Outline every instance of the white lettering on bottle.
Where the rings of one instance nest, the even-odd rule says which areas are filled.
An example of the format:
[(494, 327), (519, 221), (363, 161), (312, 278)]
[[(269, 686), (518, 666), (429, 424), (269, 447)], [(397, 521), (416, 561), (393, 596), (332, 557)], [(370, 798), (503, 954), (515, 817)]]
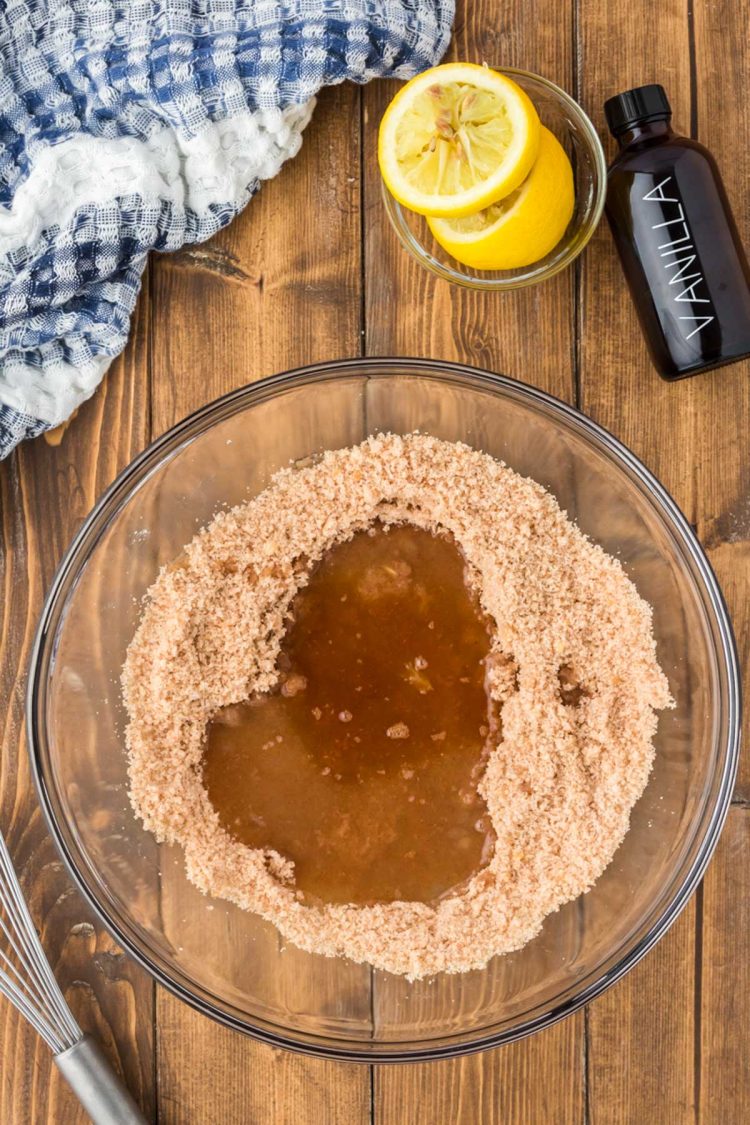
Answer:
[(672, 226), (676, 223), (682, 223), (685, 228), (687, 229), (684, 212), (681, 204), (678, 203), (679, 215), (673, 218), (652, 226), (652, 229), (660, 229), (664, 227)]
[[(682, 221), (681, 224), (682, 228), (685, 233), (670, 241), (659, 245), (658, 250), (667, 250), (667, 248), (679, 247), (681, 250), (686, 248), (683, 244), (692, 240), (690, 232), (686, 222)], [(654, 226), (652, 229), (656, 229)], [(662, 256), (667, 256), (663, 254)]]
[(711, 304), (710, 299), (697, 296), (696, 287), (703, 281), (702, 276), (699, 279), (684, 289), (681, 293), (674, 297), (675, 302), (682, 303), (694, 303)]
[(666, 202), (679, 203), (679, 199), (670, 197), (664, 195), (663, 190), (664, 186), (669, 183), (671, 176), (668, 176), (658, 184), (642, 198), (646, 201)]
[(711, 316), (709, 317), (700, 317), (680, 316), (679, 319), (683, 321), (690, 321), (697, 322), (696, 327), (687, 335), (686, 339), (689, 339), (713, 321), (715, 318)]
[(671, 262), (665, 264), (665, 270), (677, 266), (681, 267), (672, 275), (669, 281), (670, 286), (678, 283), (700, 278), (701, 274), (698, 272), (687, 275), (685, 271), (689, 269), (693, 262), (697, 261), (697, 255), (691, 255), (686, 258), (675, 259)]
[[(671, 239), (658, 245), (663, 264), (665, 271), (674, 270), (669, 279), (669, 286), (679, 283), (684, 287), (672, 298), (675, 303), (696, 305), (712, 303), (700, 268), (692, 273), (686, 273), (694, 263), (700, 265), (682, 203), (680, 199), (667, 194), (667, 188), (673, 178), (670, 174), (642, 197), (644, 202), (655, 202), (662, 205), (660, 221), (652, 225), (651, 230), (665, 230)], [(685, 324), (685, 328), (692, 324), (692, 329), (684, 338), (689, 340), (713, 322), (716, 316), (706, 314), (696, 315), (679, 315), (677, 319)], [(701, 285), (705, 295), (699, 295)], [(664, 205), (673, 205), (670, 210)]]

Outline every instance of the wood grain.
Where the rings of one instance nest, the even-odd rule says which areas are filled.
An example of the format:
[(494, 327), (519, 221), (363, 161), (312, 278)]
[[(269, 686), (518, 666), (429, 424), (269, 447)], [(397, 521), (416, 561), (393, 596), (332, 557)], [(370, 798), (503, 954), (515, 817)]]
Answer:
[(699, 1014), (700, 1079), (697, 1100), (701, 1125), (722, 1125), (726, 1122), (740, 1122), (750, 1120), (750, 1053), (748, 1049), (747, 998), (750, 993), (750, 964), (746, 946), (750, 925), (750, 808), (744, 805), (732, 808), (715, 857), (704, 880), (701, 991)]
[[(359, 353), (361, 303), (359, 91), (349, 86), (323, 92), (299, 156), (266, 186), (231, 226), (207, 244), (157, 261), (154, 268), (153, 392), (151, 409), (155, 435), (201, 404), (232, 389), (281, 369)], [(235, 1122), (352, 1125), (369, 1121), (370, 1081), (367, 1067), (343, 1067), (294, 1056), (231, 1034), (160, 990), (157, 998), (159, 1122), (196, 1125)], [(278, 936), (270, 933), (234, 955), (253, 959), (253, 971), (271, 977), (278, 969)], [(184, 907), (189, 890), (180, 882), (164, 885), (163, 911), (177, 930), (192, 913)], [(298, 975), (300, 993), (289, 1002), (326, 998), (326, 976)]]
[[(574, 392), (573, 349), (573, 271), (568, 271), (545, 284), (501, 295), (462, 290), (432, 276), (404, 252), (389, 223), (382, 204), (380, 178), (375, 155), (377, 130), (382, 113), (397, 88), (393, 82), (376, 82), (365, 89), (364, 169), (365, 173), (365, 335), (367, 355), (405, 355), (456, 359), (531, 382), (563, 398), (572, 399)], [(447, 57), (531, 69), (570, 89), (572, 85), (572, 0), (535, 0), (501, 4), (496, 1), (458, 2), (454, 38)]]
[[(407, 256), (396, 239), (383, 209), (375, 153), (377, 125), (393, 90), (392, 83), (375, 83), (365, 91), (365, 335), (367, 355), (414, 355), (456, 359), (517, 377), (571, 401), (575, 395), (573, 274), (571, 270), (546, 284), (502, 296), (459, 289), (431, 276)], [(391, 1125), (400, 1122), (474, 1122), (533, 1123), (581, 1121), (583, 1098), (583, 1017), (579, 1015), (533, 1039), (487, 1054), (457, 1061), (376, 1070), (375, 1121)], [(573, 3), (542, 0), (518, 3), (459, 3), (450, 57), (535, 70), (572, 90), (573, 80)], [(375, 1009), (379, 1024), (387, 1026), (391, 1007), (397, 1021), (399, 986), (376, 977)], [(466, 1001), (458, 984), (454, 1003), (461, 1005)], [(428, 1023), (428, 1007), (422, 1017)]]
[(579, 1036), (575, 1035), (575, 1019), (570, 1019), (527, 1040), (481, 1055), (475, 1055), (454, 1063), (426, 1063), (395, 1068), (375, 1068), (375, 1120), (382, 1125), (505, 1125), (512, 1122), (521, 1125), (582, 1125), (584, 1107), (583, 1058)]
[[(702, 889), (661, 944), (622, 982), (578, 1015), (525, 1042), (457, 1062), (374, 1069), (319, 1062), (266, 1048), (216, 1026), (159, 989), (111, 943), (73, 890), (41, 821), (26, 762), (22, 720), (25, 671), (41, 601), (60, 555), (98, 495), (147, 440), (211, 398), (273, 371), (336, 356), (402, 354), (455, 358), (510, 374), (573, 401), (623, 439), (665, 483), (696, 527), (722, 584), (735, 622), (743, 670), (750, 659), (750, 469), (746, 460), (750, 386), (748, 363), (669, 386), (651, 368), (606, 226), (601, 227), (579, 266), (544, 285), (500, 298), (453, 289), (422, 271), (400, 248), (383, 212), (375, 154), (376, 124), (395, 86), (382, 82), (360, 92), (347, 86), (324, 92), (300, 154), (230, 228), (211, 242), (155, 261), (134, 321), (131, 342), (98, 393), (52, 443), (31, 442), (0, 467), (0, 699), (0, 816), (54, 967), (82, 1025), (95, 1031), (151, 1117), (169, 1125), (262, 1124), (401, 1125), (621, 1125), (742, 1122), (750, 1117), (750, 1040), (745, 1013), (748, 991), (750, 764), (745, 754), (734, 808)], [(746, 246), (750, 243), (750, 110), (750, 75), (746, 63), (750, 0), (632, 0), (466, 0), (458, 6), (451, 56), (536, 70), (576, 93), (604, 135), (604, 97), (642, 82), (661, 81), (669, 91), (678, 128), (694, 131), (718, 157)], [(46, 1051), (8, 1005), (0, 1000), (0, 1123), (83, 1123), (86, 1119), (57, 1076)], [(259, 974), (274, 960), (275, 938), (273, 950), (254, 949)], [(375, 995), (380, 1017), (387, 1021), (389, 997), (387, 988)], [(306, 981), (299, 994), (329, 987), (323, 976)], [(184, 902), (164, 901), (179, 926)]]
[[(750, 1118), (750, 1043), (743, 1001), (749, 993), (747, 942), (750, 929), (747, 856), (750, 839), (750, 768), (747, 753), (742, 756), (736, 794), (738, 807), (732, 808), (717, 855), (704, 882), (701, 943), (695, 968), (700, 980), (700, 1001), (698, 1005), (696, 1102), (702, 1125)], [(746, 362), (709, 379), (707, 409), (710, 423), (699, 463), (698, 530), (721, 584), (733, 619), (747, 700), (750, 639), (750, 476), (747, 435), (750, 412), (750, 363)], [(750, 135), (750, 80), (744, 51), (750, 26), (750, 6), (727, 0), (699, 0), (694, 9), (695, 70), (698, 78), (694, 98), (694, 123), (698, 138), (710, 148), (719, 164), (745, 248), (750, 247), (750, 203), (746, 190), (750, 168), (747, 140)]]
[(154, 259), (154, 286), (152, 437), (191, 411), (234, 388), (295, 366), (359, 354), (360, 347), (361, 277), (359, 122), (359, 90), (347, 86), (322, 92), (312, 123), (305, 132), (301, 153), (272, 182), (266, 183), (237, 220), (208, 243)]
[[(81, 410), (55, 447), (41, 439), (23, 446), (0, 467), (1, 540), (0, 559), (0, 698), (7, 702), (0, 715), (3, 726), (0, 754), (0, 819), (51, 964), (81, 1026), (95, 1034), (147, 1113), (154, 1113), (152, 1012), (154, 990), (150, 979), (116, 947), (73, 888), (43, 823), (27, 764), (23, 716), (24, 687), (31, 644), (42, 601), (60, 557), (100, 492), (146, 442), (148, 409), (149, 288), (147, 279), (134, 318), (129, 350), (112, 367), (101, 389)], [(88, 1119), (53, 1066), (48, 1050), (5, 1001), (0, 1001), (0, 1121), (9, 1125), (49, 1122), (83, 1125)]]
[(693, 905), (686, 910), (670, 932), (625, 979), (587, 1008), (588, 1047), (588, 1119), (591, 1125), (636, 1125), (643, 1122), (666, 1122), (676, 1125), (695, 1121), (694, 1096), (694, 1066), (695, 909)]
[[(735, 606), (746, 610), (746, 567), (740, 570), (744, 545), (727, 546), (730, 528), (736, 528), (748, 490), (742, 438), (747, 418), (747, 364), (675, 384), (662, 383), (650, 364), (607, 230), (601, 227), (584, 268), (581, 302), (581, 397), (583, 409), (625, 441), (664, 482), (703, 537)], [(589, 1113), (591, 1122), (694, 1121), (699, 1113), (697, 1097), (701, 1082), (699, 1012), (704, 994), (700, 973), (704, 921), (700, 898), (694, 900), (669, 936), (624, 982), (591, 1006), (589, 1014)], [(645, 82), (660, 81), (668, 89), (677, 130), (690, 131), (697, 105), (691, 83), (692, 29), (688, 7), (676, 0), (649, 9), (647, 19), (640, 6), (580, 0), (582, 102), (605, 132), (601, 104), (613, 92)], [(743, 109), (738, 64), (728, 84), (699, 79), (698, 99), (706, 99), (706, 87), (720, 88), (731, 103), (723, 106), (727, 146), (732, 144)], [(732, 57), (731, 20), (710, 39), (714, 59)], [(696, 27), (702, 25), (713, 5), (694, 4)], [(698, 76), (705, 72), (697, 57)], [(746, 613), (741, 614), (742, 629), (746, 628)]]
[[(750, 641), (750, 461), (748, 457), (748, 418), (750, 414), (750, 360), (705, 378), (705, 400), (699, 405), (705, 419), (696, 461), (696, 488), (699, 498), (697, 528), (724, 590), (733, 619), (747, 696)], [(694, 5), (695, 60), (697, 79), (694, 101), (694, 121), (698, 140), (708, 146), (718, 161), (744, 246), (750, 248), (750, 199), (746, 190), (750, 174), (750, 110), (748, 103), (750, 80), (745, 49), (750, 35), (750, 5), (732, 0), (702, 0)], [(746, 753), (741, 761), (737, 795), (750, 800), (750, 762)]]
[(181, 1125), (256, 1125), (268, 1122), (277, 1125), (356, 1125), (370, 1121), (370, 1090), (369, 1067), (313, 1060), (276, 1048), (253, 1044), (238, 1034), (218, 1027), (164, 994), (159, 1009), (159, 1035), (165, 1039), (159, 1050), (159, 1121)]

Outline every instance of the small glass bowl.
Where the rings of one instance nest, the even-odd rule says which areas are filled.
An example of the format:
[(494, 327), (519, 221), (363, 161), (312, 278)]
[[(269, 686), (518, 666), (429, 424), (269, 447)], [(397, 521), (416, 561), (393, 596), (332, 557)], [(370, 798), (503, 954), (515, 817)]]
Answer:
[(601, 142), (592, 122), (578, 104), (558, 86), (539, 75), (513, 68), (494, 68), (520, 85), (535, 104), (542, 122), (561, 142), (572, 162), (575, 182), (575, 210), (564, 236), (549, 254), (531, 265), (503, 271), (475, 271), (457, 262), (435, 241), (424, 217), (403, 207), (382, 183), (385, 209), (400, 241), (409, 254), (428, 271), (454, 284), (478, 290), (503, 291), (526, 287), (554, 276), (575, 260), (590, 240), (601, 218), (606, 196), (606, 162)]

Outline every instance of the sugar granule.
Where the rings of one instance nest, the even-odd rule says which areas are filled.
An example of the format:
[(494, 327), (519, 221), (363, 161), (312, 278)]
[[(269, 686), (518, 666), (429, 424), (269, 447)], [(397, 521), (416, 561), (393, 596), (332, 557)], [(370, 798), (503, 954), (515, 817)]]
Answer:
[[(165, 568), (152, 586), (123, 670), (131, 803), (149, 832), (183, 846), (188, 877), (202, 890), (262, 915), (295, 945), (314, 953), (351, 958), (414, 979), (441, 971), (458, 972), (483, 967), (492, 956), (519, 949), (537, 934), (546, 916), (590, 888), (611, 860), (628, 829), (631, 809), (648, 782), (658, 710), (672, 705), (667, 682), (657, 663), (650, 610), (618, 563), (572, 525), (549, 492), (483, 453), (425, 436), (378, 435), (353, 448), (327, 452), (316, 464), (280, 472), (263, 492), (244, 505), (218, 514), (187, 546), (178, 566)], [(378, 521), (450, 532), (466, 558), (469, 579), (493, 625), (488, 662), (488, 688), (502, 709), (501, 736), (491, 751), (479, 786), (496, 836), (493, 856), (461, 891), (432, 904), (397, 902), (363, 907), (351, 905), (308, 906), (297, 898), (293, 864), (278, 853), (241, 845), (222, 828), (200, 779), (205, 727), (217, 709), (274, 688), (278, 678), (277, 662), (288, 610), (314, 564), (333, 546)]]

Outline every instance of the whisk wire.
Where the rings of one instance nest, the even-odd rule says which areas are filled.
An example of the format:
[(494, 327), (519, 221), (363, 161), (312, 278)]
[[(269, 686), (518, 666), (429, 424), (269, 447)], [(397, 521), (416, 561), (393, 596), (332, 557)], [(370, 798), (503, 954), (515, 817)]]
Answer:
[[(15, 977), (17, 986), (26, 997), (28, 1002), (49, 1020), (51, 1014), (46, 1011), (45, 995), (41, 990), (35, 976), (0, 915), (0, 926), (11, 948), (20, 962), (20, 967), (0, 948), (0, 961), (4, 963), (6, 968), (4, 974), (7, 979), (10, 973)], [(22, 975), (21, 970), (26, 970), (26, 976)], [(68, 1030), (68, 1021), (64, 1025)], [(0, 892), (2, 892), (2, 885), (0, 885)]]
[(4, 972), (15, 978), (17, 984), (27, 997), (30, 1003), (40, 1005), (40, 999), (37, 993), (32, 986), (33, 982), (28, 981), (28, 977), (24, 976), (15, 962), (2, 950), (0, 950), (0, 961), (5, 965)]
[(57, 1035), (65, 1045), (71, 1045), (82, 1034), (71, 1017), (61, 993), (41, 950), (36, 932), (12, 870), (8, 871), (8, 857), (2, 855), (3, 847), (0, 843), (0, 876), (7, 875), (8, 885), (0, 878), (0, 902), (6, 909), (9, 923), (19, 938), (21, 947), (0, 917), (0, 925), (21, 967), (27, 975), (24, 982), (29, 999), (36, 1004), (52, 1026), (60, 1025)]
[(8, 998), (28, 1021), (56, 1055), (64, 1048), (56, 1034), (35, 1006), (30, 1003), (26, 996), (12, 980), (4, 970), (0, 969), (0, 992)]
[(0, 988), (32, 1023), (52, 1049), (58, 1053), (82, 1039), (82, 1032), (69, 1009), (45, 957), (32, 919), (19, 885), (4, 839), (0, 833), (0, 906), (5, 912), (5, 920), (0, 913), (0, 927), (19, 964), (15, 966), (6, 953), (0, 952), (3, 961), (12, 971), (17, 984), (0, 965)]
[(7, 998), (36, 1031), (53, 1053), (56, 1067), (76, 1094), (95, 1125), (111, 1125), (115, 1121), (125, 1125), (148, 1125), (138, 1106), (96, 1042), (81, 1031), (56, 981), (45, 955), (3, 837), (0, 832), (0, 939), (5, 939), (0, 946), (0, 994)]

